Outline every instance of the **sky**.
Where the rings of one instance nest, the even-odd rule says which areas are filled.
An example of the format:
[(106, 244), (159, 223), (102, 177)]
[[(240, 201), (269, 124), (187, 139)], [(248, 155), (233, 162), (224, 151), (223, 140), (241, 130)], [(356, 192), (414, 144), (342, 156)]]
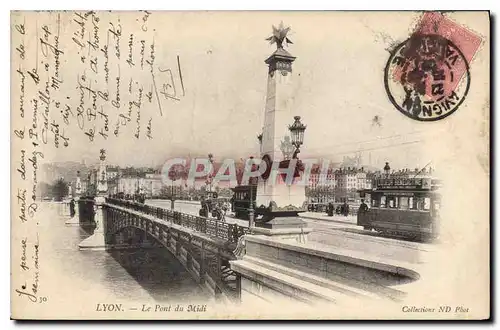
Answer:
[[(45, 160), (98, 162), (100, 148), (106, 148), (108, 162), (122, 166), (159, 166), (169, 157), (202, 156), (212, 153), (216, 159), (259, 156), (258, 136), (263, 126), (268, 68), (264, 61), (276, 48), (264, 39), (271, 35), (273, 24), (277, 26), (281, 21), (292, 29), (288, 37), (294, 42), (286, 48), (296, 59), (293, 65), (293, 109), (307, 126), (301, 157), (330, 159), (336, 161), (361, 151), (364, 163), (380, 167), (388, 160), (394, 168), (421, 167), (432, 161), (436, 153), (429, 151), (436, 139), (456, 126), (453, 120), (430, 123), (418, 122), (404, 116), (391, 104), (384, 89), (383, 74), (391, 45), (402, 42), (410, 35), (421, 14), (412, 12), (392, 13), (378, 12), (360, 13), (338, 12), (177, 12), (153, 12), (148, 15), (137, 12), (96, 13), (101, 23), (100, 38), (101, 44), (108, 38), (109, 54), (112, 58), (113, 38), (104, 33), (110, 22), (120, 21), (122, 36), (120, 43), (122, 58), (120, 66), (121, 82), (120, 92), (123, 104), (133, 99), (126, 91), (129, 77), (147, 91), (152, 84), (148, 70), (129, 69), (124, 63), (128, 50), (129, 35), (134, 33), (133, 52), (137, 64), (140, 48), (139, 38), (146, 39), (146, 54), (149, 40), (155, 40), (155, 64), (158, 70), (172, 69), (179, 99), (175, 101), (162, 98), (162, 116), (156, 104), (144, 102), (141, 112), (141, 139), (134, 138), (134, 125), (123, 127), (118, 138), (111, 135), (106, 141), (97, 135), (92, 143), (78, 127), (75, 119), (65, 127), (65, 134), (71, 137), (70, 148), (52, 148), (47, 145)], [(60, 46), (64, 51), (61, 75), (65, 79), (59, 94), (71, 97), (67, 101), (76, 114), (79, 97), (76, 81), (79, 73), (89, 72), (89, 67), (79, 62), (80, 55), (71, 39), (79, 29), (71, 13), (62, 13)], [(110, 81), (105, 85), (102, 69), (96, 77), (96, 85), (106, 86), (113, 93), (116, 68), (111, 62)], [(484, 29), (483, 23), (464, 13), (452, 13), (473, 28)], [(31, 13), (39, 26), (55, 20), (55, 14)], [(146, 121), (151, 118), (153, 139), (144, 137)], [(182, 94), (177, 70), (177, 55), (181, 66), (184, 89)], [(115, 110), (109, 103), (102, 104), (109, 115)], [(31, 55), (36, 44), (32, 41), (25, 45)], [(484, 86), (476, 85), (471, 86), (470, 94)], [(146, 15), (147, 32), (141, 30)], [(92, 26), (87, 22), (86, 34), (92, 32)], [(102, 67), (102, 55), (98, 60)], [(111, 133), (115, 125), (110, 123)]]

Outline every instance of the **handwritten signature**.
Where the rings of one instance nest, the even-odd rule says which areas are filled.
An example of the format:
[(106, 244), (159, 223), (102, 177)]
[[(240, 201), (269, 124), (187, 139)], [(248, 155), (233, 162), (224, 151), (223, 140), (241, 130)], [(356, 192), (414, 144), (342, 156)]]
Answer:
[[(40, 267), (39, 262), (40, 262), (39, 255), (39, 248), (40, 244), (37, 236), (37, 240), (34, 245), (33, 254), (33, 266), (34, 266), (32, 283), (28, 290), (28, 285), (26, 282), (21, 285), (21, 289), (17, 289), (15, 290), (19, 297), (24, 297), (28, 298), (31, 302), (35, 303), (39, 301), (42, 302), (46, 301), (46, 297), (42, 297), (45, 299), (38, 299), (37, 295), (39, 291), (39, 271)], [(32, 269), (28, 266), (27, 247), (27, 238), (23, 238), (21, 241), (21, 254), (20, 267), (23, 272), (28, 272)]]

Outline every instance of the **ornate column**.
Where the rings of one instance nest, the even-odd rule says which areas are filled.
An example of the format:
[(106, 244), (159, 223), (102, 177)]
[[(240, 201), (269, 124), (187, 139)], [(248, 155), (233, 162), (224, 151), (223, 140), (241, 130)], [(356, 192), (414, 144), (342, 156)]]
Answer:
[(100, 163), (98, 172), (96, 173), (97, 189), (96, 195), (94, 201), (94, 210), (95, 214), (94, 219), (96, 226), (93, 235), (84, 240), (78, 245), (81, 250), (87, 249), (94, 250), (104, 250), (106, 247), (104, 229), (104, 221), (105, 221), (103, 209), (105, 202), (105, 197), (107, 194), (107, 176), (105, 160), (106, 159), (105, 150), (101, 148), (100, 153)]
[(107, 174), (105, 161), (106, 157), (104, 149), (101, 149), (100, 162), (99, 169), (97, 175), (97, 190), (94, 207), (95, 213), (95, 219), (96, 227), (94, 233), (103, 233), (103, 224), (104, 220), (103, 211), (103, 205), (105, 202), (105, 197), (107, 194), (108, 187), (107, 184)]
[(256, 196), (256, 215), (262, 216), (256, 220), (256, 225), (254, 233), (284, 238), (304, 242), (307, 235), (311, 230), (297, 214), (305, 211), (304, 206), (306, 202), (305, 186), (297, 184), (300, 173), (300, 166), (295, 168), (294, 179), (289, 183), (285, 182), (279, 174), (276, 180), (271, 175), (271, 167), (278, 164), (280, 169), (286, 169), (290, 163), (297, 161), (298, 147), (292, 157), (293, 146), (292, 142), (293, 138), (290, 123), (294, 119), (300, 123), (300, 117), (295, 115), (297, 111), (293, 104), (294, 97), (292, 65), (296, 58), (283, 48), (291, 42), (287, 36), (290, 29), (282, 24), (277, 28), (273, 26), (273, 35), (267, 39), (273, 44), (277, 44), (277, 49), (265, 62), (268, 66), (267, 92), (264, 119), (263, 131), (259, 138), (262, 161), (266, 163), (268, 170), (259, 178)]
[(66, 198), (69, 200), (71, 200), (73, 196), (72, 193), (72, 186), (70, 181), (68, 184), (68, 194)]

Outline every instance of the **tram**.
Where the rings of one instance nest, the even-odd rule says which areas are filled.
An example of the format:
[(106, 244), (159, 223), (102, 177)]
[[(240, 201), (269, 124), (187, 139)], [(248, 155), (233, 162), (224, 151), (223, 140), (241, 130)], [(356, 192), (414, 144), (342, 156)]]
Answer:
[(360, 208), (357, 217), (357, 226), (363, 226), (365, 230), (372, 230), (393, 236), (398, 236), (421, 241), (437, 238), (438, 234), (440, 216), (439, 212), (441, 205), (441, 197), (439, 192), (440, 181), (429, 178), (405, 178), (399, 179), (385, 178), (374, 180), (373, 189), (365, 189), (359, 191), (361, 198), (369, 200), (370, 208)]
[(239, 219), (248, 220), (249, 216), (250, 202), (252, 202), (255, 207), (256, 196), (257, 192), (257, 185), (243, 185), (232, 188), (233, 194), (232, 203), (232, 211), (235, 213), (235, 217)]

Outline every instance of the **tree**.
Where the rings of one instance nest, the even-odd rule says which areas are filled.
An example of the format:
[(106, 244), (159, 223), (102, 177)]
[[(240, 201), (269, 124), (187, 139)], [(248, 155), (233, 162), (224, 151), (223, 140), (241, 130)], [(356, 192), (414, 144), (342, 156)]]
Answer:
[(42, 198), (49, 197), (53, 197), (52, 193), (52, 189), (53, 187), (49, 184), (45, 182), (42, 182), (38, 185), (37, 190), (38, 188), (38, 193)]
[(61, 178), (57, 180), (56, 180), (53, 186), (53, 193), (56, 200), (57, 201), (62, 201), (68, 194), (69, 190), (68, 185), (64, 180), (65, 179)]

